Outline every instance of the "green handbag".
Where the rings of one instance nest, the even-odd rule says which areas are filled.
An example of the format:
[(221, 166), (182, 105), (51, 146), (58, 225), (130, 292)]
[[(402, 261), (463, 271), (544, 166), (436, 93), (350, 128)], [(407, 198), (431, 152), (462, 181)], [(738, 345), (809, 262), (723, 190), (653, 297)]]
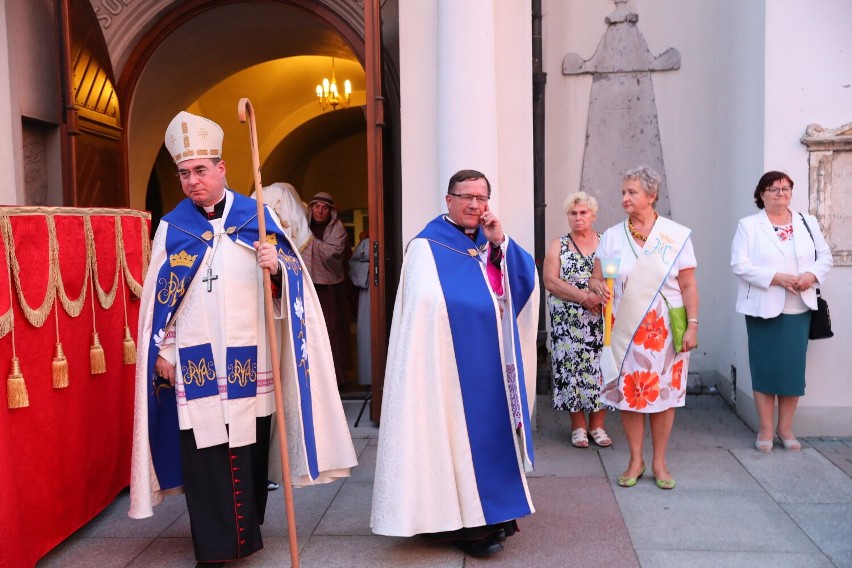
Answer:
[(661, 293), (668, 310), (670, 319), (670, 323), (672, 330), (674, 348), (676, 353), (681, 353), (683, 338), (688, 324), (686, 310), (684, 306), (676, 307), (671, 306), (665, 296)]

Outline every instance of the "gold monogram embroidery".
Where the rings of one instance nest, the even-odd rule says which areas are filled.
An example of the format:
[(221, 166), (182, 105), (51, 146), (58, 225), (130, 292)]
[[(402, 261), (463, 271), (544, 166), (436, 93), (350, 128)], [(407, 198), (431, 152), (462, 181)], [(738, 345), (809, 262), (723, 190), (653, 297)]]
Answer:
[(228, 366), (229, 371), (227, 379), (230, 384), (238, 383), (240, 387), (245, 387), (250, 382), (256, 382), (256, 364), (252, 363), (251, 359), (247, 359), (244, 363), (238, 360), (235, 360), (233, 365)]
[[(169, 280), (167, 286), (158, 292), (157, 297), (157, 301), (161, 304), (168, 304), (170, 307), (175, 305), (179, 297), (183, 296), (185, 292), (185, 283), (183, 279), (179, 279), (174, 273), (170, 273)], [(164, 279), (160, 279), (159, 285), (162, 286), (165, 284)]]
[(213, 369), (213, 361), (208, 362), (203, 358), (197, 362), (188, 361), (186, 365), (182, 366), (182, 370), (183, 380), (185, 384), (195, 384), (200, 388), (209, 380), (215, 380), (215, 373)]

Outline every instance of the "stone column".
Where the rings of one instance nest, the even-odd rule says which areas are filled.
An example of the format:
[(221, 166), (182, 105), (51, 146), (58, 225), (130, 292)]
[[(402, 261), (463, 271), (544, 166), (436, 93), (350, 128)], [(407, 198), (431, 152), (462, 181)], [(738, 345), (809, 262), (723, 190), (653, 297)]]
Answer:
[(492, 2), (483, 0), (438, 0), (438, 148), (440, 178), (446, 181), (456, 170), (470, 168), (483, 171), (496, 186), (497, 168), (497, 118), (494, 8)]

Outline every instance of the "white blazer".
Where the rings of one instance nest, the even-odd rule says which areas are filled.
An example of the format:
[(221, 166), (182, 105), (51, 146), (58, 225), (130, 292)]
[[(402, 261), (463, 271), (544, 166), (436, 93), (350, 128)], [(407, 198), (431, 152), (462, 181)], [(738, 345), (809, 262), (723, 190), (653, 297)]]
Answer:
[[(736, 311), (746, 315), (764, 318), (772, 318), (781, 314), (785, 301), (785, 287), (769, 284), (776, 273), (786, 270), (786, 263), (781, 244), (764, 209), (755, 214), (740, 220), (731, 246), (731, 269), (739, 279), (739, 284), (736, 303)], [(831, 251), (814, 216), (804, 214), (805, 219), (813, 235), (812, 240), (798, 212), (790, 210), (792, 216), (794, 243), (800, 274), (810, 272), (816, 276), (817, 284), (822, 284), (833, 263)], [(800, 293), (804, 303), (814, 311), (817, 307), (815, 287)], [(815, 249), (817, 253), (817, 260), (813, 259)]]

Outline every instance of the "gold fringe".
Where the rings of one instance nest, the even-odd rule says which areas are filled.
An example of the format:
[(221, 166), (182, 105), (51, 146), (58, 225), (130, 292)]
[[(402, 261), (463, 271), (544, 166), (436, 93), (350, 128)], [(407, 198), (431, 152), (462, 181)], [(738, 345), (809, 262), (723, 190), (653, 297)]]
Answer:
[[(10, 280), (14, 282), (14, 286), (17, 293), (19, 304), (25, 318), (35, 327), (41, 327), (46, 320), (52, 308), (56, 293), (56, 279), (58, 275), (56, 268), (52, 262), (48, 262), (48, 269), (47, 288), (41, 305), (35, 308), (29, 305), (25, 296), (20, 277), (21, 268), (16, 256), (14, 242), (14, 233), (8, 211), (4, 208), (4, 214), (0, 216), (0, 229), (8, 255), (8, 261), (10, 272)], [(49, 259), (54, 257), (50, 235), (52, 225), (48, 222), (48, 233)]]
[(69, 386), (69, 373), (68, 362), (65, 356), (61, 342), (57, 342), (55, 346), (55, 355), (52, 364), (52, 368), (53, 388), (57, 389), (61, 388), (65, 388)]
[[(80, 292), (77, 298), (72, 300), (68, 295), (68, 291), (65, 288), (65, 279), (62, 277), (59, 262), (60, 248), (55, 226), (55, 219), (51, 216), (47, 216), (50, 231), (51, 241), (51, 249), (54, 256), (51, 260), (52, 265), (56, 266), (58, 276), (55, 280), (55, 283), (60, 302), (68, 315), (73, 318), (77, 317), (83, 311), (89, 284), (90, 270), (86, 269), (81, 285)], [(91, 252), (87, 245), (86, 252), (85, 266), (89, 267), (93, 261), (91, 258)]]
[[(115, 299), (118, 288), (118, 283), (119, 273), (121, 269), (121, 261), (118, 255), (118, 248), (116, 245), (116, 259), (114, 279), (111, 289), (108, 293), (100, 287), (99, 274), (96, 248), (94, 238), (94, 231), (91, 222), (91, 217), (87, 216), (83, 218), (84, 226), (84, 230), (92, 268), (92, 280), (101, 306), (106, 310), (110, 309)], [(120, 224), (120, 219), (116, 217), (115, 222)], [(116, 237), (119, 238), (120, 234), (116, 232)]]
[(125, 329), (125, 333), (123, 341), (124, 352), (123, 363), (126, 365), (134, 364), (136, 361), (136, 345), (130, 333), (129, 327), (126, 324)]
[(21, 372), (19, 360), (16, 356), (12, 358), (12, 368), (9, 374), (7, 382), (7, 401), (9, 409), (29, 407), (29, 400), (25, 382)]
[(93, 340), (92, 345), (90, 348), (90, 356), (91, 374), (102, 374), (106, 372), (106, 367), (104, 351), (99, 341), (98, 333), (93, 331)]

